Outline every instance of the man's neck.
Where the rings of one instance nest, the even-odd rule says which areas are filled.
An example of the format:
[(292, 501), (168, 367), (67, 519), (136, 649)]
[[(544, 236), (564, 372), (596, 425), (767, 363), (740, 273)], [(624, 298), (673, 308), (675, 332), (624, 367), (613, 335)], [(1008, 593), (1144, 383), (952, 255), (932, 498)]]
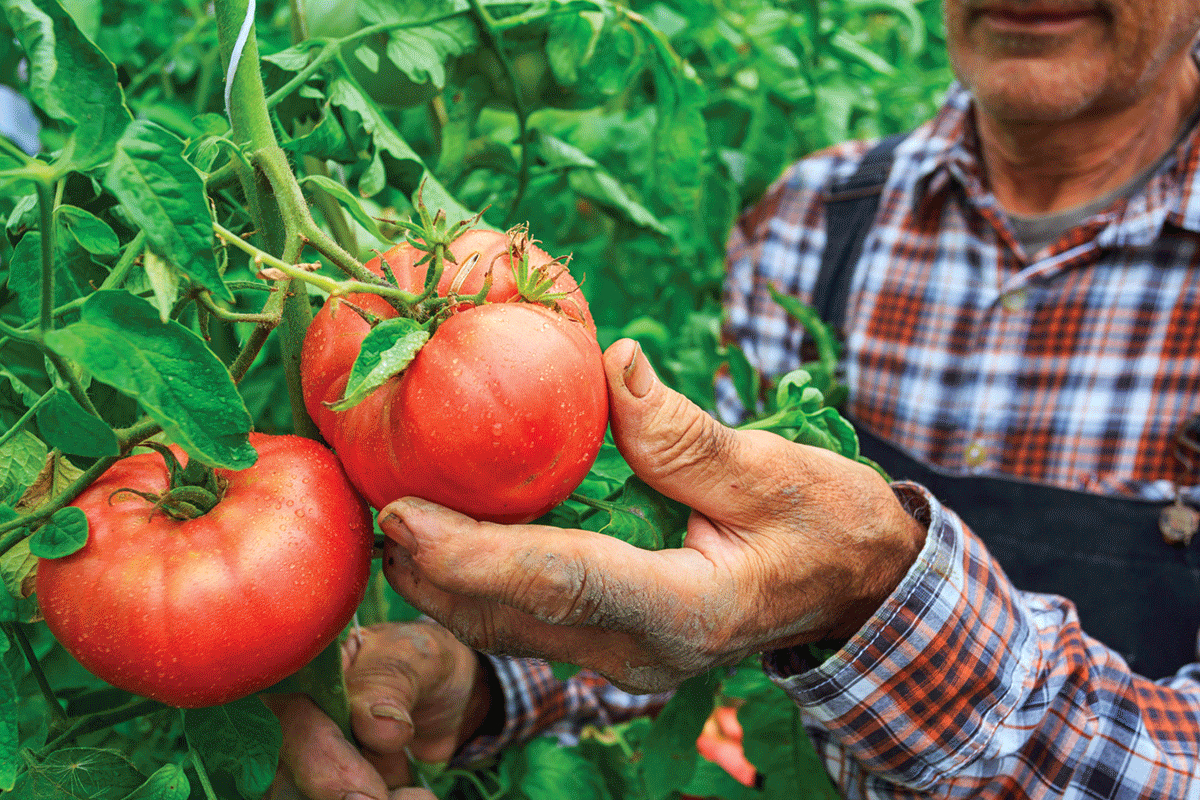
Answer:
[(1122, 186), (1156, 162), (1174, 144), (1182, 126), (1194, 110), (1200, 96), (1200, 75), (1190, 55), (1163, 85), (1145, 93), (1137, 104), (1105, 113), (1097, 112), (1062, 123), (1018, 123), (997, 119), (976, 107), (976, 119), (990, 186), (1001, 206), (1011, 213), (1027, 215), (1050, 214), (1078, 207)]

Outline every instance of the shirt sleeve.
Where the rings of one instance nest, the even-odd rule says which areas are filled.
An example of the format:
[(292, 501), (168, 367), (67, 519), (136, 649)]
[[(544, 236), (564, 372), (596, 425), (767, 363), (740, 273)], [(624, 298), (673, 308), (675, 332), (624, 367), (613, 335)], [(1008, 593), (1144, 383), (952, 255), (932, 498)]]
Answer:
[(455, 766), (476, 763), (493, 757), (508, 746), (526, 741), (538, 735), (553, 735), (565, 746), (576, 744), (581, 731), (589, 725), (600, 727), (628, 720), (660, 709), (670, 699), (670, 693), (639, 695), (620, 690), (592, 670), (581, 670), (567, 680), (556, 679), (547, 661), (512, 658), (487, 655), (503, 694), (505, 722), (501, 731), (495, 736), (480, 736), (467, 743), (452, 761)]
[(807, 728), (832, 777), (847, 797), (1160, 798), (1200, 797), (1200, 668), (1191, 664), (1174, 677), (1156, 683), (1133, 674), (1119, 656), (1083, 632), (1071, 602), (1057, 596), (1018, 592), (963, 522), (915, 483), (896, 485), (909, 508), (929, 522), (929, 533), (919, 558), (887, 602), (843, 648), (819, 665), (807, 664), (803, 647), (764, 653), (764, 668), (803, 710)]

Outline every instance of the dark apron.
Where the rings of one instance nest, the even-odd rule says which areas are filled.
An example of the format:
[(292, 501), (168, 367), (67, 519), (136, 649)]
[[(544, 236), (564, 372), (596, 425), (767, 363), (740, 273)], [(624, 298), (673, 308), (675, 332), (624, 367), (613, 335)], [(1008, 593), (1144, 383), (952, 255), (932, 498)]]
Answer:
[(1200, 536), (1187, 549), (1165, 543), (1157, 523), (1164, 503), (1098, 495), (1005, 478), (953, 475), (928, 467), (856, 423), (862, 453), (881, 465), (893, 479), (912, 480), (928, 488), (939, 501), (959, 515), (985, 543), (1016, 588), (1023, 590), (1060, 595), (1074, 601), (1084, 631), (1121, 654), (1134, 672), (1153, 679), (1167, 676), (1196, 659), (1197, 634), (1200, 629), (1200, 571), (1196, 552)]
[[(1158, 523), (1164, 503), (1097, 495), (1006, 478), (952, 475), (925, 465), (856, 423), (862, 452), (882, 466), (893, 478), (919, 482), (962, 518), (983, 541), (1018, 589), (1063, 596), (1074, 602), (1084, 631), (1122, 655), (1134, 671), (1153, 680), (1170, 675), (1195, 659), (1200, 621), (1200, 557), (1196, 556), (1200, 535), (1186, 549), (1165, 543)], [(852, 277), (892, 164), (892, 155), (904, 135), (886, 138), (866, 154), (857, 172), (828, 191), (825, 200), (827, 241), (813, 295), (813, 306), (834, 330), (843, 330)]]

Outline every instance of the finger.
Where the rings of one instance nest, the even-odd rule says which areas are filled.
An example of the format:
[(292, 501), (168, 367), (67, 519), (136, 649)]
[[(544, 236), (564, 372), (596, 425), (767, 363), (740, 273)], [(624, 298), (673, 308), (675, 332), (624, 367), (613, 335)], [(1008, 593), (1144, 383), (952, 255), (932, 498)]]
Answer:
[[(687, 633), (677, 633), (662, 625), (657, 626), (654, 650), (649, 650), (642, 637), (622, 631), (593, 626), (563, 626), (542, 621), (509, 605), (480, 597), (448, 592), (420, 573), (415, 564), (399, 546), (389, 541), (385, 547), (384, 571), (391, 585), (417, 608), (442, 622), (457, 638), (477, 650), (516, 657), (536, 657), (591, 667), (621, 688), (637, 692), (663, 691), (710, 666), (707, 661), (697, 661), (694, 655), (698, 641), (703, 648), (705, 619), (682, 624)], [(645, 613), (635, 599), (622, 623), (635, 630), (639, 625), (629, 619)]]
[(722, 424), (689, 400), (660, 381), (639, 345), (634, 340), (622, 339), (610, 346), (603, 356), (608, 381), (610, 401), (610, 424), (616, 445), (635, 473), (657, 490), (706, 515), (728, 517), (732, 504), (741, 505), (748, 489), (741, 435)]
[(622, 632), (643, 631), (648, 622), (683, 614), (702, 586), (710, 587), (726, 580), (715, 573), (713, 564), (694, 550), (679, 549), (651, 552), (599, 533), (535, 525), (517, 526), (480, 522), (441, 506), (415, 498), (405, 498), (386, 507), (379, 518), (382, 531), (405, 551), (422, 577), (443, 592), (503, 604), (552, 626), (598, 626)]
[(356, 791), (366, 798), (387, 798), (387, 788), (384, 781), (374, 768), (342, 734), (334, 722), (322, 712), (305, 695), (263, 695), (264, 701), (280, 720), (283, 736), (280, 761), (285, 773), (310, 800), (341, 800)]
[(414, 728), (411, 711), (416, 702), (416, 677), (403, 658), (408, 649), (397, 650), (383, 629), (362, 629), (355, 658), (344, 674), (350, 703), (352, 726), (360, 744), (380, 754), (400, 755), (412, 739)]
[(402, 788), (393, 792), (388, 796), (388, 800), (437, 800), (436, 796), (428, 790), (421, 788)]

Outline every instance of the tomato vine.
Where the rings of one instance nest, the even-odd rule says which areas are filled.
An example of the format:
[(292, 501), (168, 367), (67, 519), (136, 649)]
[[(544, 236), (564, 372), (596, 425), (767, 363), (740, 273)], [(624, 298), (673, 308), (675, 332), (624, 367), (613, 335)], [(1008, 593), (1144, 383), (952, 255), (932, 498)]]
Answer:
[[(836, 414), (835, 345), (800, 307), (789, 309), (822, 345), (819, 358), (764, 392), (744, 356), (719, 339), (723, 243), (735, 217), (796, 156), (839, 140), (905, 129), (929, 114), (948, 78), (934, 0), (792, 2), (788, 0), (551, 0), (547, 2), (357, 0), (338, 31), (314, 30), (300, 0), (61, 3), (56, 0), (0, 0), (0, 91), (26, 104), (37, 131), (0, 125), (0, 581), (0, 791), (31, 798), (70, 775), (79, 797), (259, 797), (270, 783), (280, 732), (255, 697), (186, 713), (106, 684), (83, 669), (48, 632), (32, 592), (37, 558), (68, 557), (88, 542), (74, 503), (104, 474), (150, 442), (173, 442), (195, 460), (236, 472), (254, 463), (249, 433), (318, 435), (301, 395), (300, 352), (315, 311), (333, 301), (382, 317), (348, 295), (374, 295), (409, 311), (430, 301), (460, 222), (503, 231), (523, 222), (551, 253), (570, 254), (601, 346), (623, 336), (636, 337), (664, 380), (711, 410), (713, 374), (725, 367), (746, 403), (762, 412), (753, 425), (856, 456), (853, 433)], [(659, 717), (588, 734), (572, 748), (540, 740), (512, 750), (486, 772), (430, 771), (428, 781), (443, 796), (499, 798), (550, 790), (599, 797), (718, 793), (729, 797), (818, 796), (829, 790), (794, 715), (753, 664), (706, 678), (681, 693), (692, 705)], [(686, 510), (648, 490), (607, 443), (581, 486), (542, 521), (607, 531), (646, 548), (678, 545)], [(694, 732), (706, 707), (735, 699), (743, 704), (748, 752), (768, 781), (759, 788), (735, 786), (694, 758)], [(291, 681), (347, 724), (336, 649), (328, 649)], [(365, 267), (373, 255), (406, 239), (428, 247), (432, 269), (420, 288)], [(376, 577), (360, 611), (366, 620), (398, 619), (412, 612)], [(697, 765), (691, 779), (649, 781), (637, 764), (676, 754)], [(551, 308), (562, 303), (551, 273), (528, 274), (519, 294)], [(411, 98), (380, 96), (379, 76), (400, 75)], [(783, 737), (798, 743), (787, 757), (761, 752), (761, 743)], [(227, 85), (231, 57), (247, 19), (253, 23)], [(479, 305), (489, 290), (478, 288), (456, 301)], [(424, 325), (448, 306), (435, 304), (418, 312)]]

